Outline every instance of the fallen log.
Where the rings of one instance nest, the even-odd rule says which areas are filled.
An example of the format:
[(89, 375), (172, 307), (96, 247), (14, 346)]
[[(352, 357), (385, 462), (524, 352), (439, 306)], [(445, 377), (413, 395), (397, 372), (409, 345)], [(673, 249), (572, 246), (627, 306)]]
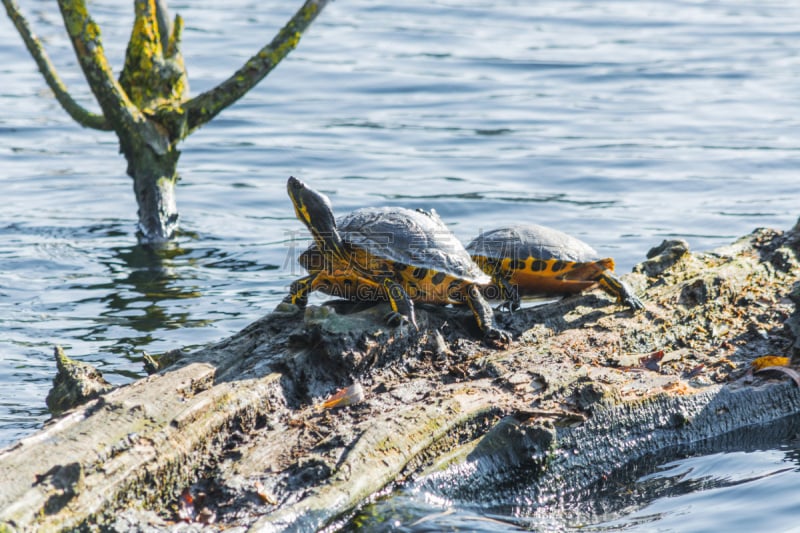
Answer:
[[(598, 291), (498, 316), (498, 323), (513, 333), (515, 341), (507, 351), (482, 347), (467, 312), (457, 309), (419, 306), (419, 333), (405, 326), (392, 330), (382, 323), (386, 308), (337, 303), (310, 307), (302, 314), (286, 305), (221, 342), (184, 356), (158, 373), (103, 394), (51, 421), (41, 431), (0, 452), (0, 530), (144, 529), (148, 525), (165, 528), (176, 521), (195, 521), (222, 529), (239, 526), (257, 531), (316, 530), (344, 517), (384, 487), (412, 478), (467, 501), (513, 496), (509, 488), (519, 476), (537, 480), (541, 502), (566, 491), (582, 491), (619, 467), (655, 451), (778, 419), (799, 412), (800, 391), (786, 376), (752, 372), (751, 361), (766, 355), (797, 356), (800, 225), (789, 231), (759, 230), (727, 247), (705, 253), (690, 253), (682, 241), (667, 241), (625, 278), (647, 304), (644, 312), (623, 310)], [(323, 407), (323, 401), (339, 389), (356, 384), (364, 391), (363, 399), (341, 407)]]

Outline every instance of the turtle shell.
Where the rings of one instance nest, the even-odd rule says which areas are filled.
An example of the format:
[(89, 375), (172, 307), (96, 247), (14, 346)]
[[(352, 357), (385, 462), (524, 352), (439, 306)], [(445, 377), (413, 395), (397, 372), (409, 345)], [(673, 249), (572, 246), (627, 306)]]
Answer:
[(547, 227), (534, 224), (525, 224), (498, 228), (482, 233), (469, 244), (466, 248), (472, 256), (480, 255), (494, 260), (511, 259), (515, 261), (523, 261), (529, 258), (544, 260), (557, 260), (570, 263), (583, 263), (596, 261), (599, 257), (596, 251), (584, 242), (563, 232)]
[(644, 305), (630, 288), (613, 273), (614, 261), (611, 257), (600, 258), (595, 250), (581, 240), (554, 229), (534, 224), (524, 224), (504, 227), (482, 233), (466, 247), (472, 257), (493, 279), (493, 283), (483, 288), (488, 297), (507, 300), (510, 310), (519, 307), (519, 296), (577, 293), (599, 285), (604, 291), (635, 310), (643, 309)]
[(396, 207), (358, 209), (337, 220), (338, 231), (347, 246), (364, 250), (373, 256), (393, 262), (443, 273), (470, 283), (486, 284), (491, 280), (472, 259), (462, 244), (434, 212), (425, 212)]

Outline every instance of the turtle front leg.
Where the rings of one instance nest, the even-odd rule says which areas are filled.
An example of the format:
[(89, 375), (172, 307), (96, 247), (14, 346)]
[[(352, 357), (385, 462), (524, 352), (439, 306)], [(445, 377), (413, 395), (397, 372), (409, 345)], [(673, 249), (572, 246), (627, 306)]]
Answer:
[(494, 326), (494, 320), (492, 308), (482, 296), (476, 285), (469, 285), (466, 291), (466, 301), (470, 308), (476, 320), (478, 327), (483, 333), (485, 342), (491, 346), (497, 348), (505, 348), (511, 341), (511, 337), (509, 333)]
[(416, 321), (413, 302), (401, 285), (390, 278), (383, 279), (382, 285), (391, 306), (392, 310), (386, 317), (386, 321), (391, 326), (398, 326), (405, 322), (409, 322), (413, 325), (415, 329), (419, 329)]
[(308, 302), (308, 294), (311, 292), (313, 283), (319, 274), (318, 272), (299, 279), (293, 282), (290, 287), (290, 293), (283, 299), (282, 303), (295, 305), (300, 309), (304, 309)]
[(617, 302), (625, 304), (635, 311), (640, 310), (645, 308), (643, 302), (633, 293), (632, 289), (613, 273), (606, 271), (601, 274), (598, 279), (599, 284), (604, 291), (616, 298)]

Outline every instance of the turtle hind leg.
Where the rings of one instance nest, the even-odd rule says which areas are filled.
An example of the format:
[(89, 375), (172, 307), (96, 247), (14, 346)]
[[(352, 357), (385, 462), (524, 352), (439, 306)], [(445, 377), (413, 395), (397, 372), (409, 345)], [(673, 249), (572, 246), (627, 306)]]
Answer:
[(619, 278), (611, 272), (603, 272), (598, 278), (599, 286), (606, 292), (615, 297), (618, 302), (626, 305), (635, 311), (640, 310), (645, 308), (643, 302), (636, 296), (631, 288)]
[(498, 287), (501, 298), (503, 301), (498, 308), (502, 309), (507, 308), (509, 312), (513, 312), (517, 310), (521, 307), (521, 301), (518, 286), (510, 284), (507, 278), (496, 274), (493, 278), (493, 282), (494, 286)]
[(509, 333), (494, 326), (494, 321), (492, 308), (488, 303), (481, 295), (476, 285), (469, 285), (466, 290), (466, 301), (472, 312), (479, 328), (483, 333), (485, 342), (491, 346), (497, 348), (505, 348), (511, 341), (511, 337)]
[(391, 326), (399, 326), (406, 322), (411, 323), (415, 329), (419, 330), (416, 320), (413, 302), (404, 289), (400, 284), (391, 279), (387, 278), (382, 283), (383, 287), (392, 309), (386, 316), (386, 322)]

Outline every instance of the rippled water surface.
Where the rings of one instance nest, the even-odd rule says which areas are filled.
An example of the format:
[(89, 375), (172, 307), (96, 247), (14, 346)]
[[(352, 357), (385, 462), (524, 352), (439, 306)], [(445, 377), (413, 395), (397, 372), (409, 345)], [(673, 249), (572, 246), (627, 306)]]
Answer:
[[(114, 384), (142, 375), (141, 353), (198, 345), (229, 335), (273, 308), (297, 275), (292, 238), (305, 236), (285, 194), (285, 178), (295, 174), (328, 193), (339, 214), (367, 204), (435, 208), (461, 239), (469, 239), (482, 229), (518, 220), (550, 224), (584, 239), (627, 271), (665, 237), (684, 237), (695, 250), (719, 246), (760, 226), (790, 228), (798, 217), (800, 122), (797, 99), (800, 82), (800, 4), (794, 1), (420, 1), (389, 2), (338, 0), (328, 6), (294, 52), (259, 87), (183, 143), (178, 194), (182, 233), (172, 248), (157, 254), (135, 244), (136, 205), (114, 134), (83, 129), (72, 122), (53, 99), (7, 18), (0, 18), (0, 333), (0, 447), (36, 429), (48, 416), (43, 403), (54, 372), (52, 345), (62, 344), (70, 356), (96, 364)], [(193, 95), (215, 86), (267, 41), (301, 2), (230, 0), (223, 5), (206, 0), (169, 4), (185, 18), (184, 51)], [(84, 106), (97, 109), (79, 71), (54, 3), (46, 0), (18, 0), (66, 82)], [(88, 3), (100, 26), (112, 66), (120, 68), (132, 19), (130, 2), (99, 0)]]

